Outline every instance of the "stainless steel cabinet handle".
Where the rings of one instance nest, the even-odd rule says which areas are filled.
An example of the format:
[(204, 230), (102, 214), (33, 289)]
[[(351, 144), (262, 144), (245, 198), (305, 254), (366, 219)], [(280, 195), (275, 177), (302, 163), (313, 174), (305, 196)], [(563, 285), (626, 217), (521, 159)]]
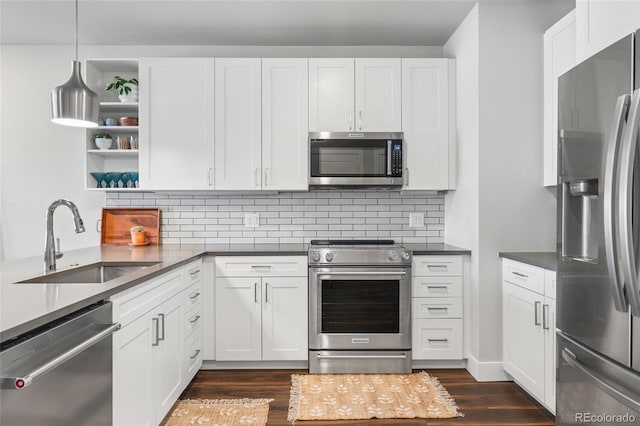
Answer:
[(268, 180), (269, 170), (270, 169), (266, 168), (264, 170), (264, 179), (263, 186), (266, 187), (268, 186)]
[(543, 324), (543, 329), (545, 330), (549, 330), (549, 320), (548, 315), (549, 317), (549, 305), (545, 304), (543, 306), (543, 318), (542, 316)]
[(634, 193), (638, 196), (639, 189), (633, 185), (634, 173), (634, 166), (637, 154), (638, 126), (640, 122), (640, 88), (634, 92), (629, 110), (626, 126), (624, 130), (620, 150), (619, 185), (620, 189), (618, 203), (618, 230), (621, 266), (624, 283), (631, 313), (635, 316), (640, 316), (640, 292), (638, 280), (638, 271), (636, 267), (636, 256), (634, 242), (633, 221)]
[(427, 341), (429, 342), (440, 343), (444, 343), (448, 342), (448, 339), (432, 339), (428, 338)]
[(539, 310), (541, 303), (540, 301), (535, 301), (534, 312), (534, 324), (536, 325), (540, 325), (539, 314)]
[(208, 168), (208, 185), (211, 186), (213, 185), (213, 170), (212, 168)]
[(254, 269), (271, 269), (271, 265), (251, 265), (251, 268)]
[(200, 315), (196, 315), (193, 319), (189, 321), (191, 324), (195, 324), (199, 320), (201, 316)]
[(430, 289), (445, 289), (445, 290), (449, 287), (445, 285), (428, 285), (427, 288)]
[(353, 130), (353, 116), (351, 111), (349, 114), (349, 129), (350, 131)]
[(362, 110), (360, 110), (358, 111), (359, 115), (359, 130), (362, 130)]
[(197, 358), (201, 351), (200, 349), (199, 349), (194, 352), (194, 353), (195, 354), (190, 357), (191, 360), (192, 358), (192, 360), (196, 358)]
[(201, 272), (200, 269), (198, 269), (189, 273), (191, 274), (189, 275), (193, 276), (199, 274)]
[(636, 411), (640, 411), (640, 403), (636, 400), (630, 397), (624, 393), (614, 388), (603, 379), (583, 365), (569, 349), (564, 348), (561, 355), (564, 361), (571, 366), (579, 370), (595, 385), (610, 396), (628, 407), (629, 407)]
[(627, 113), (630, 101), (630, 95), (623, 95), (617, 98), (612, 129), (609, 138), (605, 160), (604, 185), (602, 198), (603, 208), (604, 236), (608, 275), (615, 308), (619, 311), (627, 312), (627, 305), (624, 294), (624, 284), (620, 275), (616, 258), (618, 254), (618, 236), (616, 232), (616, 195), (618, 190), (617, 173), (617, 166), (618, 148), (624, 125), (624, 119)]
[(513, 275), (523, 278), (528, 279), (528, 275), (517, 272), (513, 272), (512, 271)]
[(198, 292), (190, 296), (191, 301), (192, 300), (197, 299), (200, 295), (202, 293)]
[(100, 331), (72, 348), (41, 365), (32, 371), (25, 374), (15, 375), (11, 374), (5, 375), (3, 372), (1, 376), (2, 389), (9, 389), (20, 390), (29, 386), (34, 380), (59, 366), (75, 356), (113, 334), (117, 330), (121, 328), (121, 324), (116, 323), (112, 324), (97, 324), (96, 327)]
[(448, 308), (446, 307), (428, 307), (426, 308), (430, 311), (448, 311)]
[[(152, 342), (152, 346), (158, 346), (159, 344), (159, 318), (152, 318), (152, 322), (154, 326), (152, 331), (152, 338), (156, 341)], [(154, 329), (156, 333), (153, 333)]]
[(257, 303), (258, 303), (258, 297), (257, 293), (258, 283), (254, 283), (254, 302)]
[(269, 290), (269, 282), (265, 283), (265, 302), (269, 303), (269, 298), (268, 294)]
[(448, 270), (448, 266), (446, 265), (427, 265), (427, 268), (431, 271), (446, 271)]
[(158, 317), (160, 318), (161, 322), (161, 336), (162, 337), (158, 336), (158, 341), (164, 341), (165, 339), (165, 314), (159, 314)]

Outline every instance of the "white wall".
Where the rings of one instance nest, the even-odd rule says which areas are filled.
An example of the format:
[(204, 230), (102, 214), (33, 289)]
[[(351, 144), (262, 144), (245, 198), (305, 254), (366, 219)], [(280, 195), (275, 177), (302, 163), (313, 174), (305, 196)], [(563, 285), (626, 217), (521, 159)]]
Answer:
[(501, 267), (498, 251), (534, 251), (555, 250), (555, 195), (541, 185), (543, 149), (542, 121), (543, 117), (542, 82), (543, 32), (575, 6), (573, 1), (546, 1), (528, 2), (486, 1), (478, 4), (444, 47), (444, 55), (456, 57), (458, 62), (457, 85), (467, 90), (458, 90), (458, 115), (459, 171), (460, 189), (446, 195), (445, 241), (472, 248), (471, 287), (471, 332), (469, 370), (478, 380), (493, 380), (503, 378), (502, 368)]
[[(73, 52), (72, 46), (2, 46), (0, 51), (0, 86), (2, 93), (0, 104), (0, 245), (0, 260), (7, 260), (43, 254), (46, 209), (51, 202), (59, 198), (68, 198), (78, 205), (88, 231), (77, 236), (73, 231), (70, 213), (62, 207), (55, 214), (55, 235), (61, 238), (63, 250), (99, 244), (99, 235), (94, 228), (105, 202), (103, 194), (84, 191), (84, 130), (55, 125), (50, 122), (50, 91), (70, 77)], [(108, 57), (120, 58), (148, 56), (191, 56), (304, 57), (440, 57), (443, 49), (437, 46), (294, 46), (287, 47), (268, 46), (80, 46), (80, 59)]]

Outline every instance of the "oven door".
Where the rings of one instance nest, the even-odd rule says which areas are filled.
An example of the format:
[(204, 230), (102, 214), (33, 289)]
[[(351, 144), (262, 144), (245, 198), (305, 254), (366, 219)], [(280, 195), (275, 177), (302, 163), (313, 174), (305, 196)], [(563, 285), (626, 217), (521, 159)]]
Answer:
[(344, 267), (318, 268), (310, 267), (309, 272), (309, 349), (356, 350), (385, 349), (409, 350), (411, 346), (410, 296), (411, 280), (410, 268), (358, 267)]
[[(375, 138), (369, 134), (355, 134), (362, 136), (358, 138), (340, 137), (333, 135), (329, 138), (310, 138), (310, 175), (309, 184), (313, 186), (318, 185), (338, 186), (343, 185), (403, 185), (403, 170), (402, 139), (380, 138)], [(386, 136), (391, 134), (382, 134)]]

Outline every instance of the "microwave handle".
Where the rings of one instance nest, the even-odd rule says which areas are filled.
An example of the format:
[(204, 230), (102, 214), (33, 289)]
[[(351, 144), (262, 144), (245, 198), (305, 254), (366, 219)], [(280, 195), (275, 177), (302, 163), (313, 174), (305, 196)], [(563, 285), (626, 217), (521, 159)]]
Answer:
[(392, 161), (392, 142), (391, 140), (387, 140), (387, 169), (386, 174), (389, 176), (393, 175), (392, 174), (392, 165), (391, 167)]

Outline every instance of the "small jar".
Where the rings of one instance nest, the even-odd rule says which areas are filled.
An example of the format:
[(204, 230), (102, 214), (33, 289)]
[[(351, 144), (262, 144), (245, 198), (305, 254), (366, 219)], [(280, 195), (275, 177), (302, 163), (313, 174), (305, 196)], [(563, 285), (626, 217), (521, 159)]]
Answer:
[(138, 139), (137, 137), (132, 135), (129, 139), (130, 147), (132, 149), (136, 150), (139, 148)]
[(117, 136), (116, 139), (117, 148), (122, 150), (131, 149), (130, 141), (125, 137), (123, 136)]

